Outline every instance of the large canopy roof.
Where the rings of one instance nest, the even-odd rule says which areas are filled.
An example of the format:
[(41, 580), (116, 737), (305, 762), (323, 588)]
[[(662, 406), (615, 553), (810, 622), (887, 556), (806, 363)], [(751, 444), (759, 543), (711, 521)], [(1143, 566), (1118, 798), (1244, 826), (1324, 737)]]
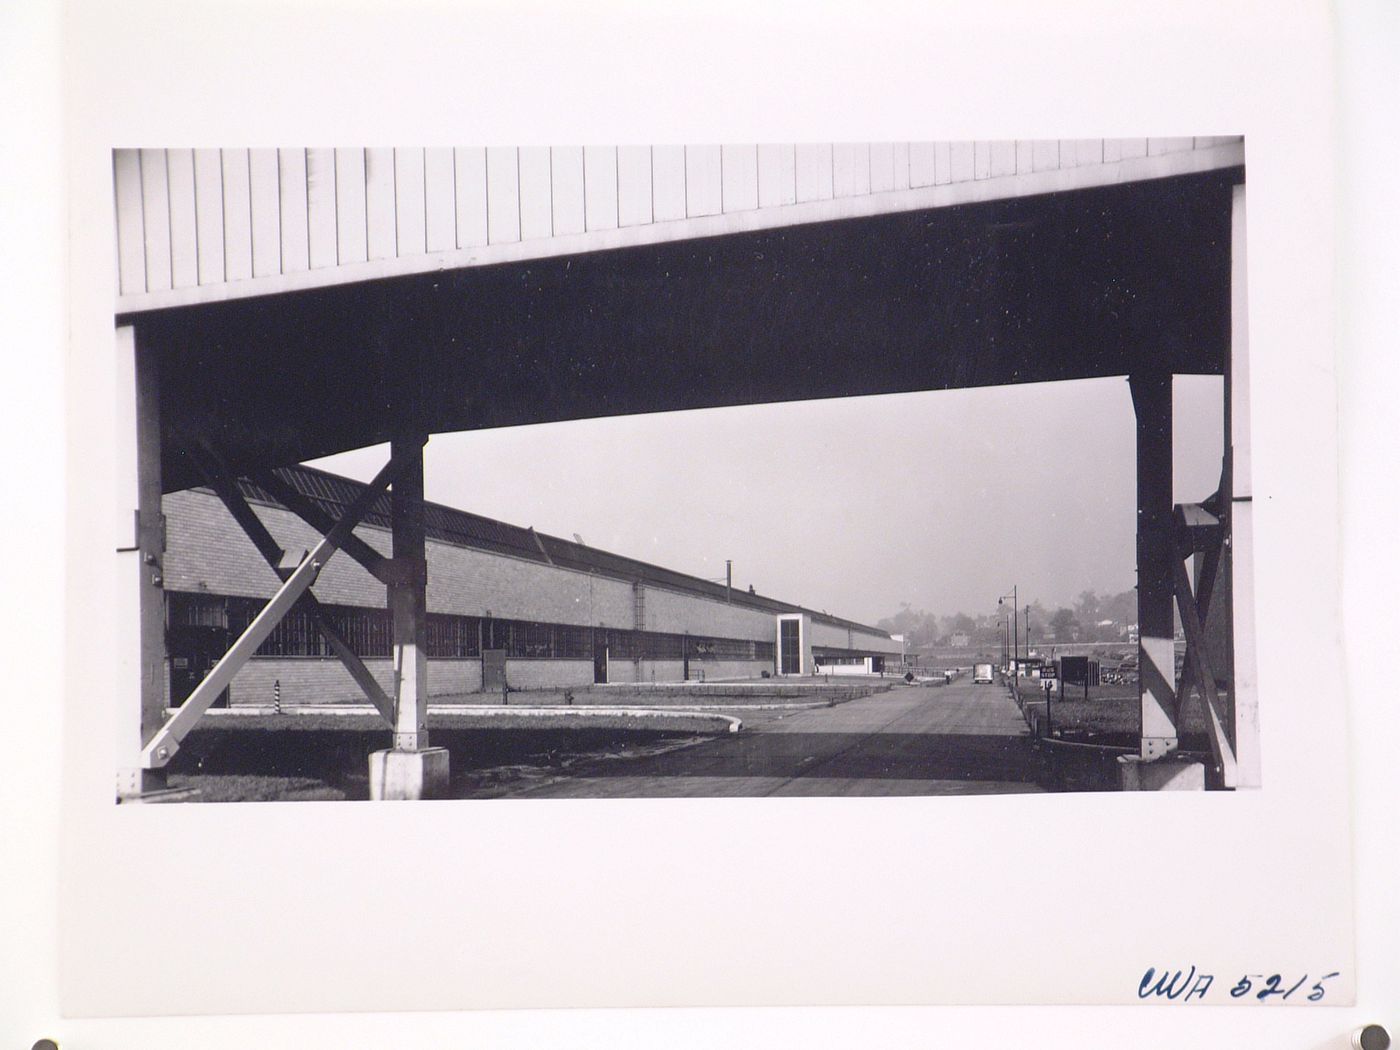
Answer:
[(771, 402), (1124, 375), (1144, 366), (1204, 375), (1223, 372), (1229, 340), (1230, 191), (1242, 168), (1102, 187), (419, 274), (145, 312), (129, 317), (159, 370), (164, 490), (202, 483), (189, 450), (206, 445), (240, 475), (388, 440), (396, 433), (457, 431), (594, 417)]

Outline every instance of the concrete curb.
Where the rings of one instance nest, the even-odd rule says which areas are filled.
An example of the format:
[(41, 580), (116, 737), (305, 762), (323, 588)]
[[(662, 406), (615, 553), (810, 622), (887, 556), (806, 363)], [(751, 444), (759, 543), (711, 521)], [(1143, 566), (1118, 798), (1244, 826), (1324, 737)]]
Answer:
[[(676, 708), (659, 709), (605, 705), (493, 705), (429, 705), (428, 714), (485, 720), (500, 718), (560, 718), (567, 720), (612, 717), (652, 721), (685, 720), (709, 720), (723, 724), (727, 733), (738, 733), (744, 724), (740, 718), (710, 711)], [(215, 721), (243, 717), (280, 717), (292, 719), (299, 715), (327, 715), (339, 717), (378, 717), (376, 709), (368, 705), (328, 705), (324, 707), (283, 707), (279, 716), (270, 708), (245, 706), (210, 710), (205, 717)], [(803, 707), (820, 707), (826, 704), (814, 704)]]

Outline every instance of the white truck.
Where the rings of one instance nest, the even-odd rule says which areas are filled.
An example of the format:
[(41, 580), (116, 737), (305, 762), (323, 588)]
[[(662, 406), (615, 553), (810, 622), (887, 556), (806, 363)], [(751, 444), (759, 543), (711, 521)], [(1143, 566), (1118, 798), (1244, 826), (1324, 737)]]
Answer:
[(973, 684), (989, 684), (993, 683), (992, 663), (975, 663), (973, 673)]

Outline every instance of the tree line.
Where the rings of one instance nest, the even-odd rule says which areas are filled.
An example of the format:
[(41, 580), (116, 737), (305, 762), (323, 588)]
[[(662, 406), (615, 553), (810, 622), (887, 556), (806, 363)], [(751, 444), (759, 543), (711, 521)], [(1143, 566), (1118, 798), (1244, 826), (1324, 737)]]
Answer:
[[(1122, 640), (1128, 626), (1137, 620), (1136, 591), (1130, 589), (1116, 594), (1100, 595), (1091, 590), (1082, 591), (1071, 606), (1046, 607), (1038, 598), (1028, 604), (1030, 638), (1034, 644)], [(1010, 610), (1009, 605), (995, 606), (986, 612), (974, 614), (959, 611), (948, 616), (913, 608), (906, 602), (896, 614), (878, 621), (877, 626), (894, 634), (903, 634), (913, 648), (952, 645), (957, 637), (965, 635), (971, 646), (1000, 646)], [(1023, 640), (1027, 629), (1027, 604), (1023, 602), (1017, 627)]]

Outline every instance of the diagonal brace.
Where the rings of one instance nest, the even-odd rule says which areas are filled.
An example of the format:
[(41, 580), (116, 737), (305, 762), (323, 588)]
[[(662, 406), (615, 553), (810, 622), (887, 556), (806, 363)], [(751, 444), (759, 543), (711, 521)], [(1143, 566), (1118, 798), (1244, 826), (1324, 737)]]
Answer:
[[(1197, 552), (1205, 554), (1201, 569), (1200, 577), (1194, 590), (1199, 621), (1204, 625), (1207, 621), (1221, 558), (1224, 530), (1219, 516), (1214, 513), (1213, 506), (1218, 500), (1218, 493), (1199, 504), (1177, 504), (1173, 513), (1177, 556), (1184, 561)], [(1184, 667), (1177, 698), (1177, 719), (1181, 718), (1194, 681), (1194, 665), (1189, 659)]]
[[(1214, 760), (1220, 770), (1225, 786), (1234, 786), (1237, 780), (1237, 762), (1224, 728), (1220, 700), (1216, 689), (1213, 671), (1209, 666), (1205, 648), (1204, 632), (1183, 559), (1173, 559), (1176, 598), (1187, 643), (1187, 655), (1205, 702), (1209, 740)], [(1178, 704), (1184, 704), (1184, 698)]]
[[(253, 481), (322, 534), (328, 533), (336, 520), (319, 505), (279, 477), (274, 471), (268, 470), (251, 476)], [(352, 532), (343, 541), (340, 547), (387, 587), (399, 581), (399, 574), (394, 563)]]
[(152, 769), (164, 767), (178, 750), (180, 743), (284, 617), (314, 582), (321, 569), (392, 481), (403, 465), (401, 460), (391, 459), (311, 552), (307, 555), (225, 655), (201, 682), (181, 707), (169, 718), (142, 751), (142, 768)]
[[(284, 566), (284, 553), (261, 519), (257, 517), (228, 473), (215, 458), (201, 456), (200, 466), (216, 493), (273, 570), (285, 581), (288, 573)], [(393, 726), (393, 703), (360, 658), (334, 627), (312, 591), (308, 588), (292, 606), (303, 610), (349, 674), (386, 721)]]
[(304, 596), (301, 603), (318, 631), (353, 679), (389, 726), (393, 726), (393, 702), (358, 656), (330, 622), (323, 608), (309, 590)]
[[(1194, 597), (1198, 621), (1204, 626), (1208, 618), (1221, 559), (1221, 549), (1217, 547), (1206, 552), (1201, 568), (1200, 576), (1194, 591)], [(1188, 659), (1183, 669), (1182, 678), (1178, 692), (1178, 718), (1182, 717), (1191, 689), (1196, 682), (1195, 661)]]

